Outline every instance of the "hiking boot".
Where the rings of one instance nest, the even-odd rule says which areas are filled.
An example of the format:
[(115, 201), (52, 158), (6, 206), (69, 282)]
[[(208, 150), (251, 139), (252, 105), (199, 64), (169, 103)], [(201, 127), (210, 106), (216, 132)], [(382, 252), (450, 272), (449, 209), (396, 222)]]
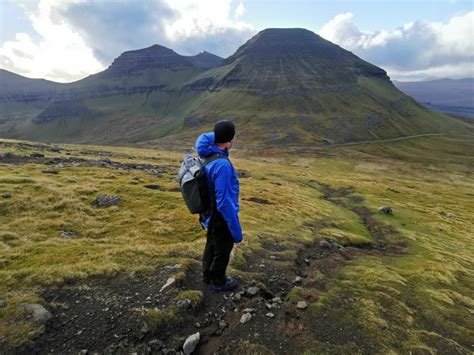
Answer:
[(232, 291), (237, 288), (238, 284), (238, 282), (234, 279), (230, 277), (227, 277), (225, 283), (221, 285), (218, 285), (211, 283), (210, 288), (215, 292), (221, 292)]

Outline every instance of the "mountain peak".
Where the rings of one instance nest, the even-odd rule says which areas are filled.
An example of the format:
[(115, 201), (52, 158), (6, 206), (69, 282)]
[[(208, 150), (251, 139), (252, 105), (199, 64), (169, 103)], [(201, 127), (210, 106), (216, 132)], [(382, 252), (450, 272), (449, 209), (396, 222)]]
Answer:
[(156, 44), (149, 47), (137, 50), (127, 51), (123, 53), (113, 61), (109, 68), (105, 71), (106, 75), (117, 76), (127, 75), (143, 71), (149, 69), (165, 69), (176, 70), (194, 67), (185, 57), (178, 54), (173, 50), (161, 45)]
[(233, 55), (224, 60), (225, 69), (206, 74), (199, 78), (197, 82), (190, 84), (195, 88), (202, 88), (214, 90), (223, 87), (238, 87), (246, 91), (261, 94), (273, 93), (272, 95), (289, 93), (298, 94), (302, 92), (337, 91), (356, 85), (359, 76), (378, 77), (389, 80), (384, 70), (364, 61), (348, 51), (308, 30), (299, 28), (270, 28), (259, 32), (239, 48)]

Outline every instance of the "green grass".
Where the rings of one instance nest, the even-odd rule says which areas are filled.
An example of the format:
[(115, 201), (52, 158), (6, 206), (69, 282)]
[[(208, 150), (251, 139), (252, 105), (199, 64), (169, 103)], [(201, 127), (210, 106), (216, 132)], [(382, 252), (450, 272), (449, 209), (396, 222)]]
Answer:
[[(237, 168), (248, 172), (250, 177), (241, 179), (241, 218), (246, 242), (238, 246), (230, 268), (244, 277), (245, 255), (260, 250), (265, 243), (282, 242), (288, 249), (288, 256), (295, 255), (297, 249), (322, 238), (333, 238), (344, 244), (371, 244), (373, 239), (357, 214), (345, 207), (322, 198), (322, 183), (334, 188), (353, 188), (354, 194), (365, 198), (359, 203), (375, 213), (381, 204), (394, 207), (393, 216), (376, 215), (377, 220), (395, 227), (408, 245), (406, 252), (397, 255), (373, 254), (360, 257), (342, 267), (330, 278), (324, 291), (316, 289), (293, 290), (287, 298), (294, 301), (310, 294), (314, 299), (306, 313), (319, 326), (314, 328), (314, 346), (308, 353), (366, 352), (395, 353), (471, 352), (474, 338), (473, 243), (474, 141), (468, 137), (426, 137), (410, 141), (331, 149), (332, 157), (290, 155), (250, 156), (244, 151), (236, 151), (233, 160)], [(27, 299), (40, 301), (41, 291), (68, 280), (86, 279), (92, 276), (113, 277), (119, 273), (135, 270), (151, 272), (163, 264), (183, 263), (182, 279), (187, 269), (195, 267), (204, 246), (204, 234), (194, 217), (187, 212), (179, 193), (171, 191), (182, 154), (148, 149), (67, 145), (61, 154), (69, 150), (70, 156), (99, 159), (85, 150), (109, 151), (113, 161), (159, 164), (170, 166), (159, 178), (142, 171), (101, 168), (83, 165), (62, 167), (58, 175), (43, 175), (44, 165), (0, 165), (0, 194), (10, 193), (13, 197), (0, 200), (0, 297), (8, 305), (0, 310), (0, 337), (12, 344), (22, 343), (39, 330), (22, 319), (19, 304)], [(91, 203), (100, 192), (123, 196), (122, 204), (109, 208), (96, 208)], [(336, 332), (341, 329), (355, 337), (353, 342), (342, 343), (317, 332), (323, 326)], [(151, 310), (149, 326), (158, 328), (163, 319), (173, 318), (172, 312)], [(1, 147), (2, 152), (28, 155), (35, 151), (34, 147)], [(245, 200), (251, 197), (267, 199), (272, 205), (263, 205)], [(59, 238), (63, 230), (75, 231), (78, 236), (68, 239)], [(147, 184), (159, 184), (164, 191), (143, 188)], [(326, 221), (321, 230), (309, 226)], [(186, 293), (179, 297), (195, 299)], [(45, 150), (47, 156), (59, 155)]]

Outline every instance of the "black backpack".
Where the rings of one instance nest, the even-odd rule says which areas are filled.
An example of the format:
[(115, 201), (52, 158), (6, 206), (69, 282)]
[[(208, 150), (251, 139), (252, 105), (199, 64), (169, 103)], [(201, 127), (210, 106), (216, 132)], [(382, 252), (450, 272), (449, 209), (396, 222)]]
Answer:
[(180, 189), (184, 200), (189, 210), (193, 214), (208, 213), (211, 208), (211, 198), (209, 195), (206, 176), (204, 169), (206, 165), (215, 160), (222, 158), (227, 159), (227, 157), (221, 154), (215, 153), (204, 160), (187, 154), (183, 157), (183, 161), (180, 168), (178, 175), (180, 185)]

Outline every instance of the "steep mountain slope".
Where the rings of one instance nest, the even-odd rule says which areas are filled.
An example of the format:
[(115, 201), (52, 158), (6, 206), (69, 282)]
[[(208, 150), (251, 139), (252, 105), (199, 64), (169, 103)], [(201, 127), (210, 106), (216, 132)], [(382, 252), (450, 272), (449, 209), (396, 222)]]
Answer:
[(451, 118), (429, 111), (395, 88), (384, 71), (311, 32), (303, 29), (267, 29), (257, 34), (225, 60), (206, 52), (193, 56), (182, 56), (170, 49), (159, 45), (123, 53), (105, 71), (70, 84), (49, 84), (53, 87), (33, 101), (24, 100), (24, 96), (0, 96), (0, 136), (47, 141), (71, 141), (85, 143), (114, 144), (149, 141), (169, 137), (169, 141), (176, 142), (178, 138), (192, 141), (197, 133), (208, 128), (217, 120), (225, 118), (235, 120), (238, 125), (241, 141), (263, 144), (303, 144), (356, 141), (412, 135), (425, 133), (458, 132), (465, 131), (467, 125)]

